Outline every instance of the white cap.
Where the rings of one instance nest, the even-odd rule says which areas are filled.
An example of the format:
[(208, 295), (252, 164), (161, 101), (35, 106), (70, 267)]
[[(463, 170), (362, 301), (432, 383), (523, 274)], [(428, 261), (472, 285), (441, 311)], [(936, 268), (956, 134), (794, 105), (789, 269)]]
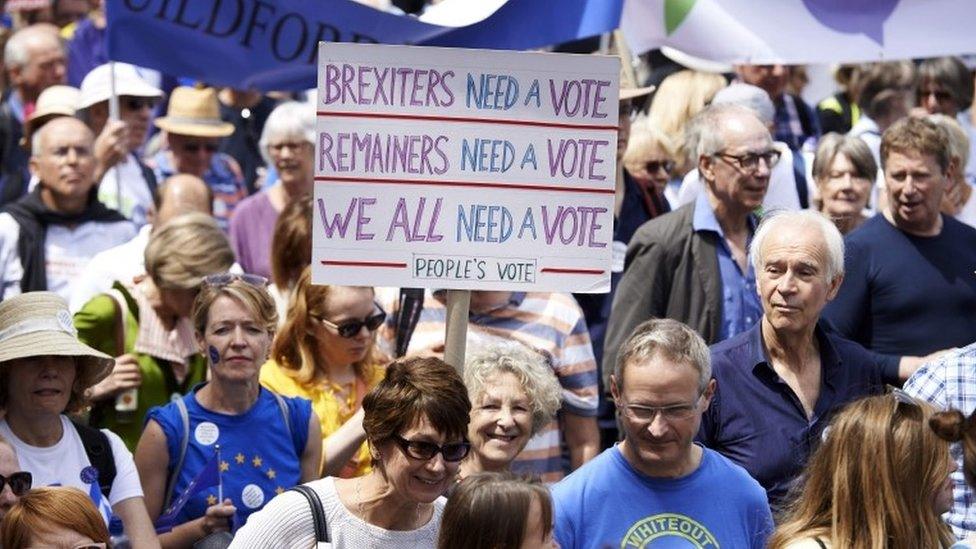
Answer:
[[(115, 79), (115, 91), (117, 96), (152, 97), (162, 97), (162, 91), (149, 84), (139, 75), (136, 67), (126, 63), (116, 62), (114, 67)], [(80, 88), (81, 96), (78, 106), (79, 110), (87, 108), (97, 103), (108, 100), (111, 95), (110, 70), (111, 64), (107, 63), (97, 67), (89, 72), (82, 81)]]

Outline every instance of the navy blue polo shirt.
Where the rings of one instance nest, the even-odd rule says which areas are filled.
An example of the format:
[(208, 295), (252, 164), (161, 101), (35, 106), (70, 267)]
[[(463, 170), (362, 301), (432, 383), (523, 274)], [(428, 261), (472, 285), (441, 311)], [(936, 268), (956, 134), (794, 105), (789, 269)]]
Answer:
[(777, 374), (770, 363), (761, 336), (761, 321), (752, 328), (711, 347), (712, 374), (717, 383), (715, 395), (703, 417), (698, 440), (744, 468), (766, 489), (770, 505), (775, 509), (781, 505), (795, 478), (799, 476), (833, 414), (846, 404), (861, 397), (882, 392), (886, 382), (898, 383), (898, 358), (872, 354), (858, 344), (842, 338), (818, 323), (815, 333), (819, 343), (822, 373), (820, 391), (811, 419), (807, 418), (801, 402), (792, 389)]

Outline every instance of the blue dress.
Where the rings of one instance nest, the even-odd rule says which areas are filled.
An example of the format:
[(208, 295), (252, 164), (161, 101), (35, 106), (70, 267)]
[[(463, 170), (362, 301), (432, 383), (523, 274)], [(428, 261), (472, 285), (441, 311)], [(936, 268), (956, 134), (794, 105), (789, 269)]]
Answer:
[[(189, 438), (182, 468), (170, 499), (175, 501), (215, 454), (215, 444), (220, 446), (220, 469), (224, 498), (230, 498), (237, 509), (234, 526), (242, 526), (251, 514), (259, 510), (271, 499), (285, 490), (300, 483), (300, 460), (308, 439), (308, 428), (312, 410), (310, 401), (300, 398), (281, 397), (290, 415), (290, 433), (275, 395), (262, 387), (255, 405), (242, 415), (231, 415), (208, 411), (197, 402), (196, 394), (205, 384), (200, 384), (182, 398), (189, 415)], [(150, 410), (146, 418), (158, 422), (166, 436), (170, 468), (175, 467), (178, 461), (183, 435), (183, 425), (177, 405), (173, 402)], [(218, 486), (213, 486), (202, 490), (192, 497), (177, 517), (176, 525), (182, 524), (203, 516), (209, 506), (218, 502)], [(168, 469), (167, 480), (173, 472)]]

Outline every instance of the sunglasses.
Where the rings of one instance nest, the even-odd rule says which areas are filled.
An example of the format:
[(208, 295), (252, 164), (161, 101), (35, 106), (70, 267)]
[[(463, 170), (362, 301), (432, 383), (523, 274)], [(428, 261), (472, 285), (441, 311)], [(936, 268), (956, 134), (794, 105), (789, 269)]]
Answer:
[(128, 110), (140, 110), (144, 108), (151, 109), (155, 107), (157, 103), (157, 98), (141, 97), (124, 97), (120, 99), (122, 103)]
[(468, 455), (471, 446), (469, 442), (452, 443), (441, 446), (427, 441), (412, 441), (404, 438), (398, 435), (394, 435), (393, 439), (405, 454), (409, 457), (418, 460), (428, 461), (433, 458), (436, 454), (440, 453), (445, 461), (450, 462), (457, 462), (462, 460)]
[(669, 175), (675, 167), (675, 162), (668, 160), (664, 161), (651, 161), (647, 162), (645, 166), (647, 171), (652, 174), (657, 172), (662, 169)]
[(382, 325), (386, 318), (386, 313), (380, 308), (380, 312), (360, 320), (355, 320), (345, 321), (340, 324), (335, 323), (325, 319), (319, 319), (322, 323), (331, 328), (336, 330), (341, 337), (346, 338), (353, 338), (358, 335), (364, 326), (371, 332), (375, 331)]
[(31, 489), (32, 483), (32, 474), (29, 472), (20, 471), (7, 476), (0, 475), (0, 492), (6, 484), (9, 486), (14, 495), (19, 497), (24, 495)]
[(209, 143), (191, 142), (189, 143), (184, 143), (182, 146), (182, 151), (189, 153), (198, 153), (202, 149), (209, 153), (215, 153), (218, 149), (218, 145), (215, 143)]
[(219, 288), (226, 286), (237, 280), (239, 280), (254, 287), (264, 288), (268, 286), (269, 280), (261, 276), (245, 273), (243, 274), (226, 272), (217, 274), (209, 275), (203, 278), (203, 284), (208, 287)]

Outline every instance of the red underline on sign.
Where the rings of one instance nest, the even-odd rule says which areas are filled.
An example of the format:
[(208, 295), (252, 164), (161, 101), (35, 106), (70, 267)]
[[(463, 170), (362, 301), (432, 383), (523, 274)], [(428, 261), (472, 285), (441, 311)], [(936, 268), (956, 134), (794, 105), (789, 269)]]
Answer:
[(540, 270), (544, 273), (561, 274), (573, 274), (596, 275), (601, 275), (606, 271), (599, 269), (577, 269), (555, 268), (546, 267)]
[(578, 193), (615, 194), (615, 189), (582, 188), (528, 184), (513, 184), (465, 181), (441, 180), (413, 180), (374, 178), (323, 176), (316, 176), (314, 181), (351, 183), (406, 185), (414, 185), (460, 187), (490, 188), (524, 190), (537, 190)]
[(428, 121), (492, 124), (567, 129), (617, 131), (618, 127), (614, 125), (590, 125), (567, 123), (488, 118), (472, 117), (445, 116), (401, 114), (328, 111), (317, 111), (318, 116), (328, 116), (358, 118)]
[(408, 264), (397, 262), (378, 262), (356, 261), (323, 260), (321, 259), (321, 264), (330, 266), (351, 267), (362, 267), (385, 268), (406, 268)]

